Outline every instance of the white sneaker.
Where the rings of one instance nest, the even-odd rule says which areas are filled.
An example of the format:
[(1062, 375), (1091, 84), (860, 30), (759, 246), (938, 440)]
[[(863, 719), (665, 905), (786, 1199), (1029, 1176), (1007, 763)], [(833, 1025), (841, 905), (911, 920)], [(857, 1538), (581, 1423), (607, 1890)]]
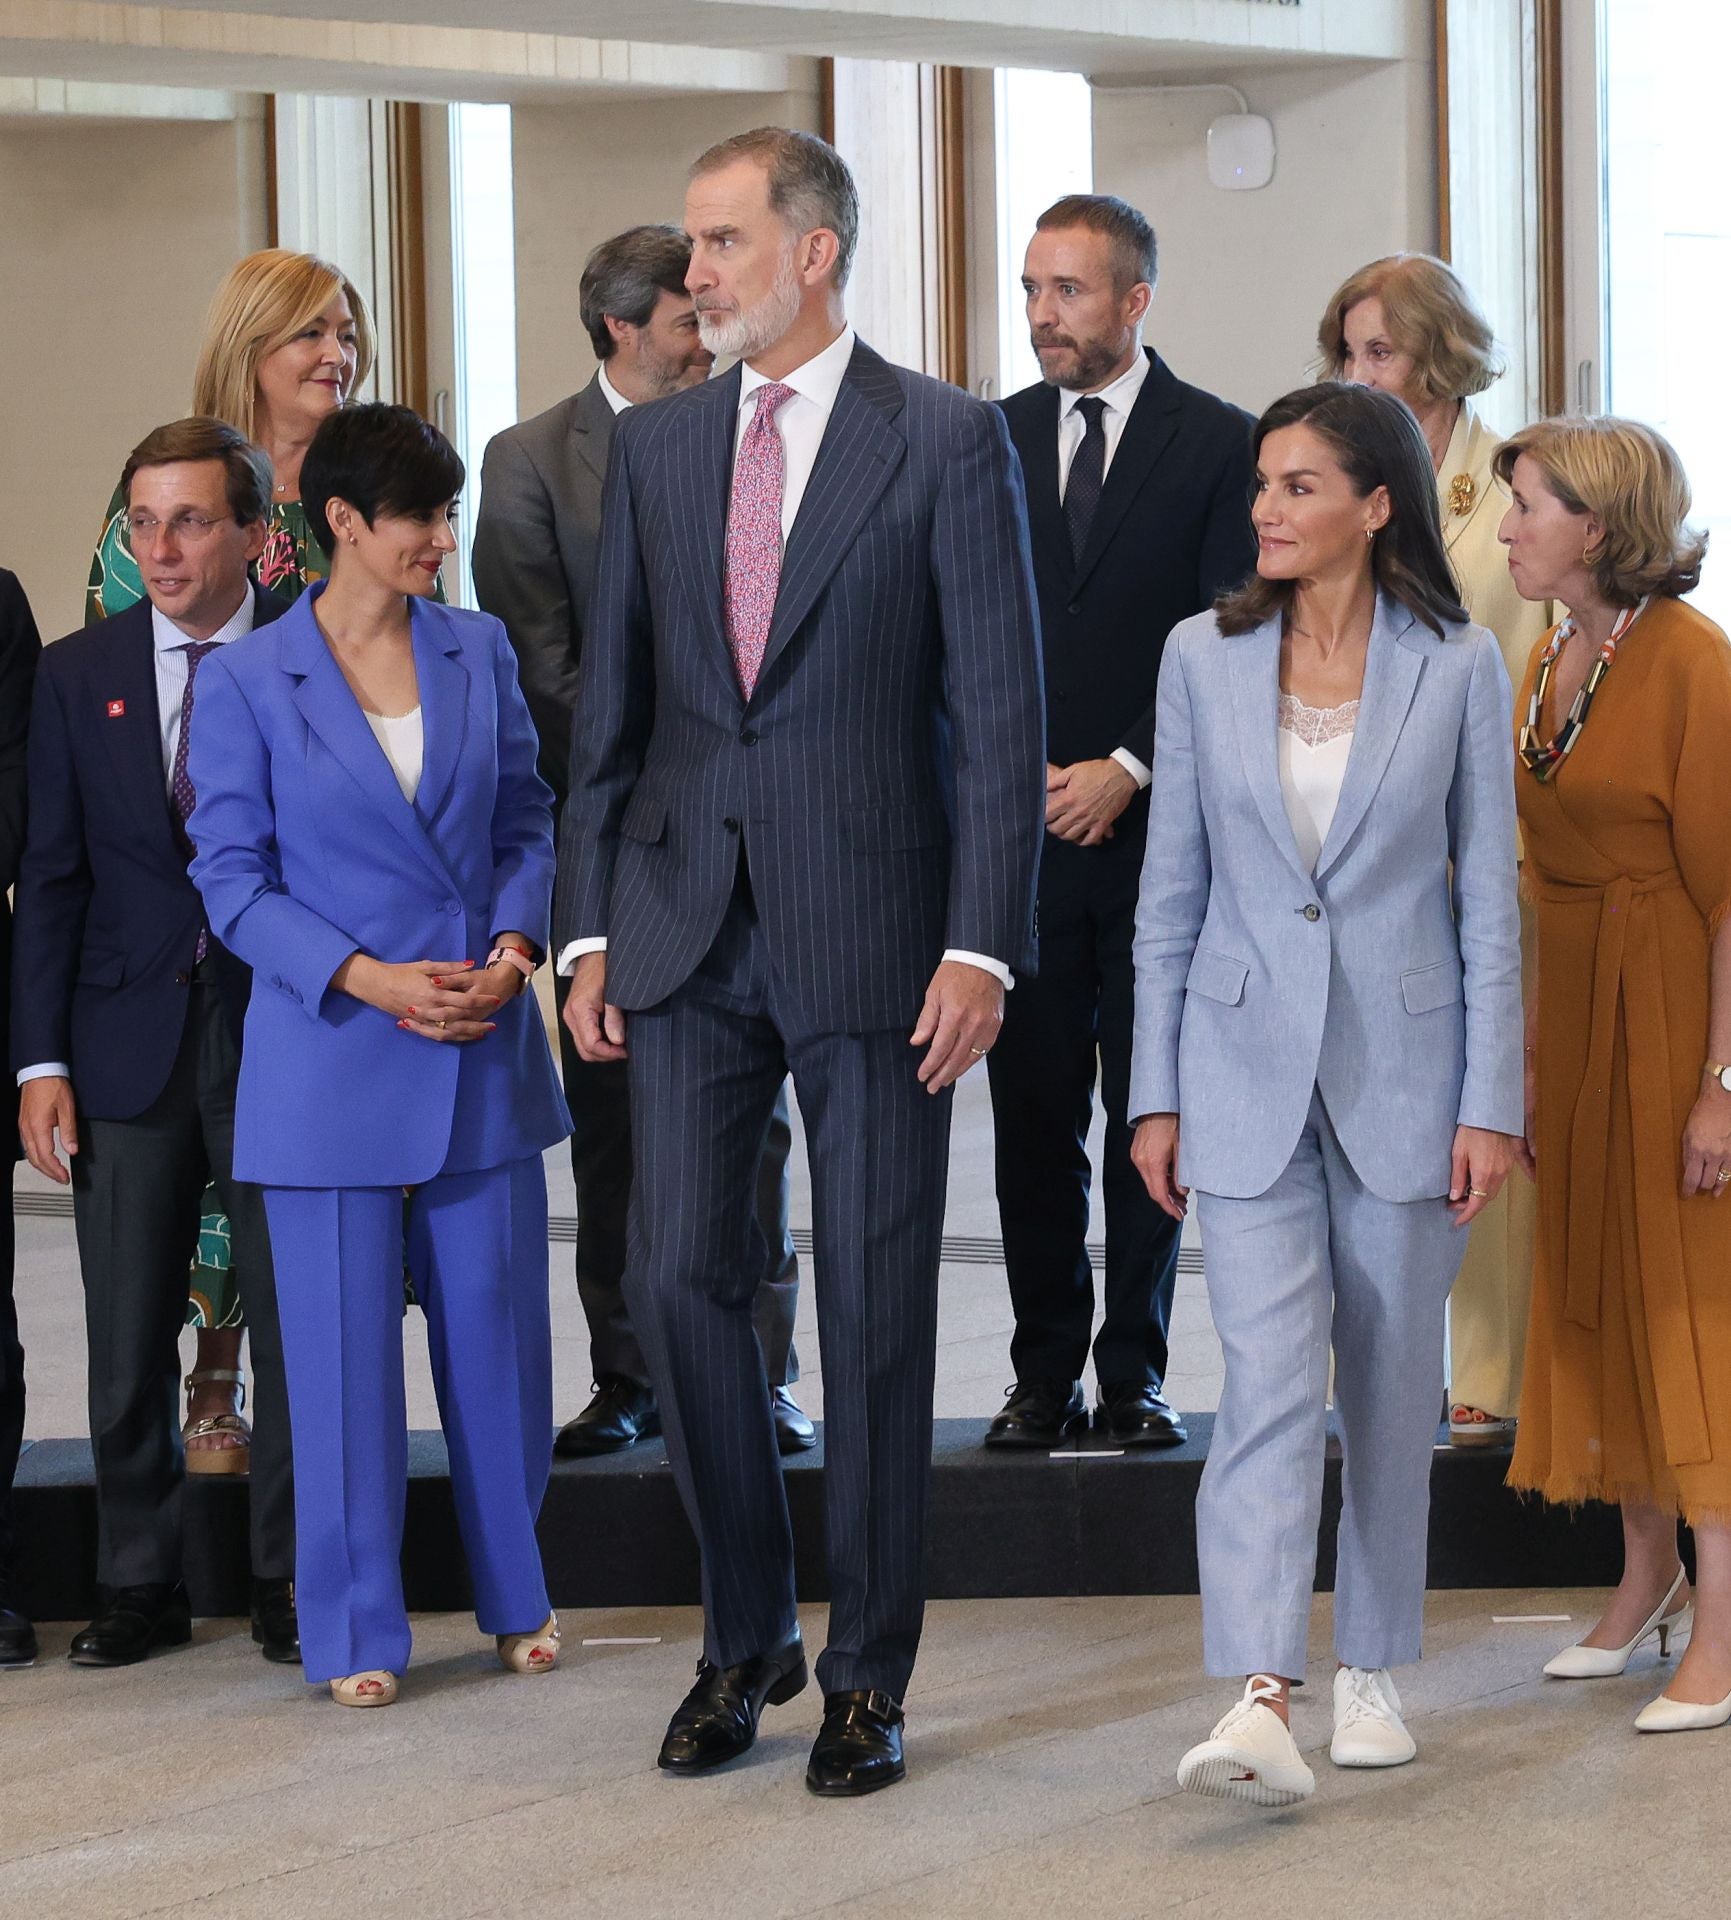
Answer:
[(1285, 1721), (1265, 1703), (1280, 1696), (1279, 1682), (1257, 1674), (1249, 1678), (1242, 1698), (1217, 1724), (1210, 1739), (1188, 1750), (1177, 1768), (1177, 1782), (1184, 1791), (1269, 1807), (1285, 1806), (1307, 1799), (1314, 1790), (1314, 1775), (1304, 1761)]
[(1407, 1763), (1416, 1756), (1416, 1744), (1402, 1721), (1400, 1699), (1388, 1671), (1344, 1667), (1337, 1669), (1334, 1682), (1335, 1727), (1329, 1755), (1335, 1765), (1345, 1767), (1390, 1767)]

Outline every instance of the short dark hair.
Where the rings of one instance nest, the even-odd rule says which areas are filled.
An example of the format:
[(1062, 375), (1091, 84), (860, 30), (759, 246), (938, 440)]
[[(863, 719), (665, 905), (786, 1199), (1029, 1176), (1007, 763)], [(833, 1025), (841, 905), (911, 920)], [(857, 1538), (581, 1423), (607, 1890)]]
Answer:
[(311, 529), (328, 554), (336, 545), (328, 517), (329, 501), (341, 498), (356, 509), (370, 528), (379, 514), (428, 512), (449, 502), (462, 488), (466, 467), (447, 438), (409, 407), (384, 403), (365, 403), (343, 407), (327, 416), (307, 449), (301, 468), (301, 497)]
[[(1259, 462), (1262, 445), (1273, 432), (1303, 423), (1333, 450), (1359, 498), (1386, 487), (1390, 503), (1390, 517), (1369, 543), (1375, 585), (1439, 634), (1469, 621), (1444, 545), (1434, 468), (1423, 430), (1404, 402), (1384, 390), (1328, 380), (1288, 394), (1272, 404), (1258, 422), (1253, 435), (1253, 458)], [(1245, 633), (1291, 604), (1295, 583), (1252, 576), (1243, 586), (1218, 598), (1215, 611), (1222, 633)]]
[(608, 318), (639, 327), (648, 323), (661, 293), (683, 294), (692, 247), (690, 239), (678, 227), (641, 224), (599, 243), (587, 257), (580, 282), (580, 315), (598, 360), (610, 359), (618, 347), (607, 326)]
[(694, 179), (746, 159), (761, 165), (767, 174), (770, 208), (800, 233), (825, 228), (835, 234), (838, 249), (834, 280), (838, 289), (846, 286), (857, 248), (859, 225), (859, 198), (852, 174), (834, 146), (814, 134), (778, 127), (764, 127), (733, 136), (708, 148), (692, 166), (690, 176)]
[(1151, 224), (1139, 210), (1118, 196), (1080, 193), (1063, 196), (1044, 211), (1035, 223), (1037, 232), (1080, 227), (1106, 237), (1111, 245), (1114, 275), (1121, 293), (1141, 282), (1155, 287), (1158, 269), (1157, 240)]
[(129, 505), (132, 480), (141, 469), (185, 462), (219, 461), (224, 467), (227, 504), (236, 521), (243, 526), (265, 519), (272, 498), (273, 470), (268, 457), (235, 427), (216, 419), (196, 415), (157, 428), (145, 437), (129, 454), (121, 478), (121, 496)]

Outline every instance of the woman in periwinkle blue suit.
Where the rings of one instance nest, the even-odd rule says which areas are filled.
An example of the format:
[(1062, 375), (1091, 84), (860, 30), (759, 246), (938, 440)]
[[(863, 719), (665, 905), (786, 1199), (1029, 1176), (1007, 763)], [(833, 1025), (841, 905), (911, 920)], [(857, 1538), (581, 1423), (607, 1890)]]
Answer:
[(399, 1568), (407, 1473), (401, 1324), (404, 1253), (428, 1318), (430, 1350), (479, 1620), (513, 1671), (547, 1671), (558, 1650), (534, 1529), (551, 1462), (551, 1371), (543, 1150), (569, 1132), (540, 1014), (526, 981), (543, 954), (554, 867), (549, 791), (535, 773), (536, 738), (502, 626), (432, 600), (464, 467), (446, 440), (407, 409), (367, 404), (332, 415), (306, 452), (300, 487), (309, 518), (333, 559), (329, 583), (308, 591), (282, 620), (217, 652), (200, 667), (190, 761), (195, 877), (216, 935), (254, 969), (236, 1111), (235, 1174), (264, 1186), (276, 1265), (293, 1427), (297, 1506), (297, 1590), (305, 1674), (348, 1706), (388, 1705), (411, 1648)]
[(1178, 1768), (1185, 1789), (1270, 1806), (1304, 1799), (1315, 1784), (1288, 1727), (1288, 1693), (1304, 1676), (1322, 1489), (1331, 1338), (1344, 1490), (1335, 1592), (1334, 1763), (1396, 1766), (1415, 1754), (1388, 1669), (1420, 1656), (1430, 1464), (1443, 1388), (1444, 1307), (1472, 1220), (1507, 1178), (1524, 1118), (1510, 687), (1495, 639), (1460, 608), (1440, 532), (1434, 476), (1421, 429), (1398, 398), (1329, 382), (1277, 401), (1255, 430), (1257, 575), (1169, 638), (1160, 679), (1151, 820), (1137, 919), (1132, 1153), (1155, 1201), (1177, 1216), (1196, 1190), (1211, 1310), (1225, 1351), (1225, 1381), (1196, 1513), (1208, 1672), (1249, 1676), (1242, 1698)]

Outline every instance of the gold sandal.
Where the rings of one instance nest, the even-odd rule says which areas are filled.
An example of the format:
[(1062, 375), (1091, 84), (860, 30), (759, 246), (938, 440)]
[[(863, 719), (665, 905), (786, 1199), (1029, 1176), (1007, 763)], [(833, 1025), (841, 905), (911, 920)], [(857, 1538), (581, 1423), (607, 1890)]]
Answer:
[(557, 1662), (561, 1637), (556, 1614), (550, 1613), (544, 1625), (535, 1632), (496, 1636), (496, 1642), (500, 1659), (508, 1670), (521, 1674), (534, 1674), (552, 1671)]
[(357, 1674), (333, 1679), (328, 1682), (331, 1698), (341, 1705), (357, 1708), (383, 1707), (393, 1703), (397, 1697), (398, 1683), (395, 1675), (385, 1670), (371, 1670)]
[[(182, 1431), (186, 1472), (201, 1475), (242, 1475), (250, 1473), (251, 1430), (247, 1422), (234, 1412), (191, 1418), (190, 1413)], [(240, 1406), (245, 1407), (245, 1373), (229, 1369), (198, 1369), (184, 1378), (189, 1408), (194, 1390), (200, 1386), (216, 1383), (231, 1383), (240, 1389)], [(219, 1434), (235, 1437), (235, 1444), (212, 1447), (191, 1447), (184, 1443)]]

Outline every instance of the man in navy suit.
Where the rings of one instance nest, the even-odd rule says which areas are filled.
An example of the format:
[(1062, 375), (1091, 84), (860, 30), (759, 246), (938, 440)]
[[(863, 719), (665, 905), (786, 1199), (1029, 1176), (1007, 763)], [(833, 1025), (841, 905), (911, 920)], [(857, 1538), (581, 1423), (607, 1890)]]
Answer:
[(234, 1099), (250, 973), (211, 938), (187, 869), (192, 850), (184, 828), (194, 798), (186, 770), (199, 664), (211, 651), (285, 612), (286, 604), (254, 587), (247, 570), (263, 549), (272, 473), (266, 457), (224, 423), (193, 418), (153, 431), (129, 457), (122, 479), (146, 600), (45, 650), (36, 679), (28, 754), (30, 816), (15, 898), (11, 1045), (21, 1087), (20, 1137), (33, 1168), (72, 1189), (87, 1316), (91, 1432), (98, 1494), (98, 1614), (70, 1646), (75, 1664), (118, 1667), (190, 1638), (190, 1608), (181, 1577), (183, 1458), (178, 1425), (178, 1340), (205, 1185), (214, 1178), (227, 1212), (251, 1344), (255, 1422), (250, 1489), (254, 1635), (268, 1660), (298, 1661), (290, 1442), (272, 1264), (260, 1190), (231, 1179)]
[(706, 346), (744, 363), (727, 376), (617, 420), (562, 832), (556, 939), (574, 980), (564, 1016), (585, 1059), (628, 1056), (636, 1175), (627, 1292), (658, 1389), (670, 1453), (702, 1553), (707, 1634), (697, 1682), (669, 1725), (659, 1764), (694, 1773), (749, 1748), (764, 1704), (788, 1700), (805, 1685), (788, 1515), (751, 1302), (764, 1255), (752, 1219), (751, 1174), (777, 1090), (790, 1068), (809, 1137), (825, 1405), (829, 1642), (817, 1665), (826, 1711), (805, 1779), (818, 1794), (865, 1793), (903, 1778), (901, 1701), (915, 1661), (923, 1610), (937, 1287), (952, 1083), (992, 1046), (1013, 971), (1029, 965), (1044, 786), (1039, 650), (1021, 480), (1001, 415), (957, 389), (886, 364), (848, 326), (842, 299), (859, 225), (854, 183), (832, 147), (808, 135), (767, 128), (714, 147), (695, 163), (686, 205), (693, 291)]
[[(1015, 1327), (1010, 1353), (1016, 1382), (987, 1436), (988, 1446), (1049, 1449), (1089, 1426), (1081, 1379), (1092, 1339), (1100, 1436), (1118, 1447), (1176, 1446), (1187, 1434), (1163, 1392), (1180, 1227), (1151, 1201), (1131, 1162), (1128, 1093), (1133, 1031), (1133, 928), (1149, 815), (1156, 686), (1167, 633), (1252, 571), (1250, 416), (1179, 379), (1141, 340), (1156, 277), (1155, 234), (1139, 211), (1113, 196), (1070, 195), (1043, 213), (1025, 256), (1023, 281), (1030, 331), (1044, 380), (1001, 403), (1026, 479), (1044, 642), (1047, 715), (1047, 836), (1039, 874), (1039, 976), (1014, 995), (991, 1063), (997, 1190)], [(1095, 1285), (1086, 1243), (1091, 1186), (1087, 1140), (1097, 1077), (1107, 1118), (1101, 1176), (1105, 1224), (1104, 1316), (1094, 1333)]]

